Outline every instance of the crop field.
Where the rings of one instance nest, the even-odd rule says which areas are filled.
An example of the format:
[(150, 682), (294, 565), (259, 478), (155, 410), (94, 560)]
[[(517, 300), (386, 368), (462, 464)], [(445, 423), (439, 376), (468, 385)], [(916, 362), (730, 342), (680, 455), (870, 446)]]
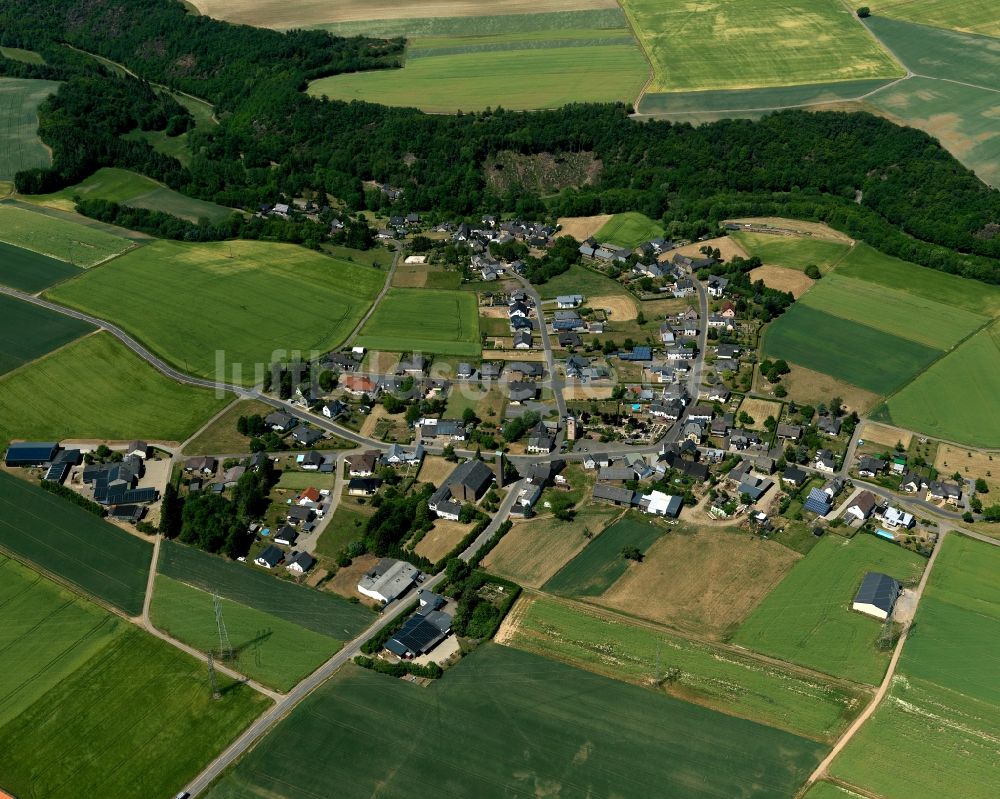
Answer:
[(61, 498), (6, 473), (0, 471), (0, 547), (90, 594), (132, 615), (138, 614), (141, 610), (152, 552), (151, 544), (127, 533)]
[(842, 319), (799, 302), (794, 305), (766, 329), (764, 337), (764, 350), (769, 357), (781, 358), (878, 394), (889, 393), (926, 368), (941, 354), (939, 350), (877, 330), (872, 327)]
[(478, 357), (481, 351), (476, 296), (470, 292), (423, 289), (396, 289), (389, 290), (361, 331), (356, 344), (378, 350), (400, 352), (408, 351), (446, 355)]
[[(229, 401), (208, 390), (182, 385), (171, 380), (137, 357), (108, 333), (97, 333), (80, 340), (0, 379), (0, 444), (14, 439), (59, 440), (66, 438), (129, 439), (139, 435), (154, 441), (183, 441)], [(72, 412), (67, 412), (67, 401), (72, 402)]]
[(134, 246), (132, 242), (90, 226), (75, 223), (10, 205), (0, 204), (0, 241), (84, 268), (93, 266), (125, 251)]
[(113, 637), (69, 673), (59, 673), (71, 664), (55, 652), (55, 663), (39, 663), (29, 654), (58, 640), (72, 648), (74, 638), (107, 632), (94, 630), (95, 620), (60, 609), (73, 599), (47, 593), (40, 583), (24, 587), (37, 599), (41, 626), (12, 643), (15, 652), (27, 657), (5, 674), (30, 685), (33, 677), (52, 685), (0, 729), (5, 744), (0, 753), (0, 783), (17, 796), (109, 796), (130, 799), (169, 795), (192, 778), (268, 705), (264, 697), (219, 675), (222, 699), (213, 701), (203, 664), (145, 633), (117, 620), (105, 621)]
[(816, 265), (822, 273), (826, 273), (843, 258), (850, 249), (850, 245), (844, 242), (813, 238), (774, 235), (739, 231), (730, 235), (749, 255), (760, 257), (764, 264), (779, 266), (802, 271), (809, 265)]
[(801, 303), (808, 307), (937, 349), (946, 349), (988, 323), (987, 317), (918, 296), (903, 289), (894, 289), (883, 286), (875, 290), (871, 283), (834, 273), (824, 278), (801, 298)]
[(1000, 691), (985, 664), (995, 662), (1000, 652), (1000, 548), (952, 534), (945, 541), (919, 607), (911, 634), (906, 644), (889, 695), (832, 766), (831, 774), (887, 797), (932, 796), (944, 799), (986, 799), (996, 794), (996, 742), (1000, 736)]
[(636, 514), (629, 514), (593, 538), (587, 546), (544, 584), (544, 589), (552, 593), (591, 597), (600, 596), (630, 569), (641, 569), (644, 564), (636, 564), (624, 558), (621, 553), (624, 547), (636, 547), (644, 553), (662, 536), (667, 534), (665, 528)]
[(624, 286), (595, 270), (579, 265), (573, 265), (565, 272), (554, 277), (537, 287), (540, 295), (544, 299), (551, 299), (564, 294), (581, 294), (586, 298), (597, 296), (611, 296), (618, 295), (632, 298), (631, 294)]
[[(824, 746), (798, 736), (647, 691), (513, 649), (487, 643), (426, 689), (349, 665), (310, 697), (210, 790), (209, 799), (279, 796), (294, 799), (327, 795), (333, 785), (342, 799), (410, 794), (433, 795), (445, 784), (450, 795), (496, 799), (513, 795), (582, 796), (668, 796), (678, 799), (724, 796), (758, 797), (791, 796), (824, 751)], [(311, 769), (289, 770), (285, 765), (292, 756), (312, 763)], [(434, 735), (426, 735), (428, 719), (434, 719)], [(443, 746), (442, 741), (462, 741), (462, 746)], [(502, 717), (503, 724), (487, 722)]]
[(848, 540), (828, 534), (791, 570), (786, 578), (763, 601), (735, 634), (733, 642), (756, 651), (860, 683), (876, 684), (882, 679), (890, 655), (875, 648), (880, 626), (877, 620), (852, 611), (851, 604), (865, 573), (869, 571), (885, 572), (906, 585), (919, 578), (925, 559), (909, 551), (865, 534)]
[[(322, 255), (293, 245), (243, 241), (190, 244), (160, 240), (51, 290), (50, 298), (117, 323), (176, 366), (199, 376), (246, 383), (255, 382), (255, 371), (271, 362), (274, 350), (327, 351), (341, 342), (360, 320), (385, 279), (377, 270)], [(227, 374), (217, 375), (217, 359), (222, 357)]]
[(1000, 420), (996, 413), (996, 399), (1000, 394), (1000, 326), (995, 325), (974, 335), (889, 399), (880, 419), (918, 432), (977, 447), (1000, 447)]
[(893, 77), (903, 74), (899, 66), (862, 28), (845, 7), (822, 0), (758, 0), (749, 12), (739, 0), (716, 0), (699, 4), (665, 4), (652, 0), (626, 0), (622, 3), (654, 67), (655, 77), (649, 89), (655, 92), (751, 88)]
[(664, 235), (663, 226), (639, 212), (627, 212), (615, 215), (596, 232), (595, 238), (600, 242), (626, 248), (633, 249), (645, 242)]
[(50, 286), (54, 283), (79, 274), (78, 268), (68, 263), (22, 248), (0, 242), (0, 284), (31, 293), (37, 292)]
[(78, 338), (94, 329), (91, 325), (5, 295), (0, 295), (0, 375), (21, 366)]
[(971, 0), (959, 2), (955, 0), (880, 0), (876, 7), (878, 15), (943, 28), (996, 37), (1000, 37), (1000, 19), (996, 13), (996, 5), (990, 0)]
[(813, 784), (803, 799), (861, 799), (858, 794), (841, 787), (832, 782), (824, 781), (820, 781)]
[(676, 680), (663, 682), (661, 689), (679, 698), (793, 732), (823, 742), (832, 742), (864, 704), (865, 693), (811, 673), (777, 665), (728, 647), (678, 637), (656, 627), (630, 621), (626, 617), (547, 598), (524, 597), (512, 612), (512, 629), (502, 628), (500, 634), (504, 644), (613, 678), (657, 690), (653, 682), (659, 657), (661, 673), (676, 669), (679, 673)]
[(349, 602), (339, 597), (276, 578), (271, 574), (167, 540), (161, 548), (159, 573), (261, 612), (340, 641), (352, 639), (376, 619), (374, 613), (361, 605)]
[(50, 152), (38, 137), (38, 108), (44, 100), (58, 89), (59, 83), (54, 81), (12, 78), (0, 78), (0, 179), (12, 180), (17, 172), (37, 167), (47, 167), (51, 162)]
[(78, 195), (85, 200), (105, 200), (132, 207), (164, 212), (194, 222), (204, 217), (211, 222), (222, 221), (232, 214), (233, 210), (212, 203), (182, 195), (145, 176), (127, 170), (115, 168), (102, 168), (80, 183), (54, 194), (33, 196), (29, 201), (72, 211), (75, 206), (74, 197)]
[[(235, 656), (232, 666), (243, 674), (281, 691), (287, 691), (341, 648), (340, 641), (231, 600), (222, 599), (222, 607), (226, 626)], [(183, 642), (205, 652), (218, 649), (218, 630), (215, 618), (212, 594), (165, 576), (157, 575), (151, 614), (156, 627)]]

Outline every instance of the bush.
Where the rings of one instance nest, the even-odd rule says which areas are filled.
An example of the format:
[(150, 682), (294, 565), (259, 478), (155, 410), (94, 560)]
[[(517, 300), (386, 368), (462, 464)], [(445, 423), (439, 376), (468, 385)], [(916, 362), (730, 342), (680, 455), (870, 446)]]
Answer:
[(362, 656), (355, 656), (354, 663), (358, 666), (398, 678), (408, 674), (416, 676), (434, 679), (440, 678), (443, 674), (443, 669), (433, 662), (425, 667), (409, 661), (401, 661), (397, 663), (390, 663), (381, 659)]
[(42, 479), (40, 483), (41, 488), (49, 492), (57, 495), (65, 499), (91, 513), (102, 518), (106, 515), (106, 509), (102, 506), (84, 497), (63, 485), (56, 482)]

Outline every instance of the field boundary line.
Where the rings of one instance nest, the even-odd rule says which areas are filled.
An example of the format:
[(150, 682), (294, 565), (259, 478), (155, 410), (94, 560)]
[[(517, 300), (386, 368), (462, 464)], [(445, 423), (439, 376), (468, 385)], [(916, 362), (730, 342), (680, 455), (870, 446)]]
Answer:
[(855, 8), (846, 0), (841, 0), (841, 4), (851, 18), (864, 29), (868, 36), (876, 43), (879, 48), (890, 56), (893, 61), (904, 70), (904, 77), (909, 77), (913, 74), (909, 68), (897, 54), (884, 42), (877, 35), (857, 14)]
[(644, 96), (656, 77), (655, 67), (653, 63), (652, 58), (638, 32), (638, 28), (632, 19), (622, 0), (617, 0), (619, 9), (620, 7), (630, 33), (636, 45), (643, 55), (649, 68), (646, 80), (640, 89), (633, 105), (634, 112), (633, 116), (639, 114), (640, 105)]

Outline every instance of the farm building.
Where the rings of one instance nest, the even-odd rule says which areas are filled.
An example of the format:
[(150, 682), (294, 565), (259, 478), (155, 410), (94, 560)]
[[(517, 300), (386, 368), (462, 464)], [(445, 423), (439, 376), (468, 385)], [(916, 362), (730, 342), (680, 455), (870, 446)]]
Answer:
[(399, 631), (386, 642), (385, 649), (401, 658), (408, 659), (429, 653), (450, 634), (452, 619), (448, 614), (432, 609), (430, 605), (424, 605), (402, 625)]
[(428, 507), (442, 518), (457, 520), (463, 502), (476, 502), (485, 494), (490, 485), (495, 479), (494, 473), (480, 460), (469, 460), (457, 466), (428, 501)]
[(852, 609), (884, 620), (891, 615), (897, 598), (902, 592), (902, 586), (895, 580), (887, 575), (876, 572), (868, 572), (865, 576), (853, 602)]
[(654, 515), (665, 516), (676, 518), (681, 509), (682, 501), (681, 497), (669, 495), (659, 491), (652, 491), (651, 493), (642, 497), (638, 506), (645, 512)]
[(379, 561), (374, 568), (365, 574), (358, 583), (357, 589), (361, 594), (381, 602), (389, 603), (406, 593), (415, 583), (420, 571), (417, 568), (406, 562), (386, 558)]
[(12, 467), (19, 467), (40, 466), (53, 460), (58, 450), (58, 444), (54, 442), (19, 442), (10, 445), (5, 456), (5, 465)]

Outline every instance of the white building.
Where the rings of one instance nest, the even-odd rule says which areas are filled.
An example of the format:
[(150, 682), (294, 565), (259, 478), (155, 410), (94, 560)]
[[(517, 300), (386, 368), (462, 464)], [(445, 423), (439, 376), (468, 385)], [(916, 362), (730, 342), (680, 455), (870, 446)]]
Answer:
[(377, 601), (387, 603), (391, 602), (407, 592), (415, 583), (420, 572), (416, 567), (404, 561), (398, 561), (390, 559), (381, 559), (374, 568), (363, 576), (359, 582), (357, 588), (360, 593)]

